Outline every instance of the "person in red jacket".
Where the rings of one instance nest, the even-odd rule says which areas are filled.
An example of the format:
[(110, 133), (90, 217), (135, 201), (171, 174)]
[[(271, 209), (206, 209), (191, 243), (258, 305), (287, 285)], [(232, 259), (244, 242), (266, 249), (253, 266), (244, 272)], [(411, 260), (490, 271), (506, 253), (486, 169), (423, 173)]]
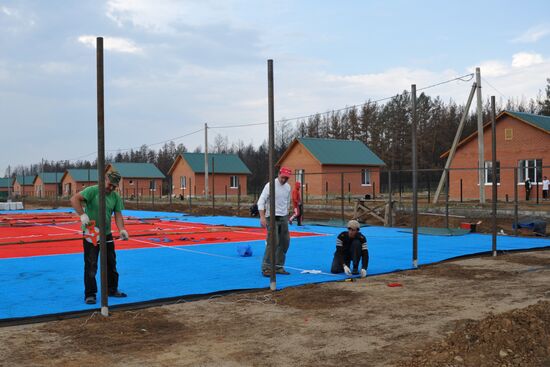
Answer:
[(303, 219), (302, 211), (303, 207), (302, 204), (301, 191), (300, 193), (301, 184), (300, 182), (296, 182), (294, 188), (291, 193), (294, 211), (293, 215), (289, 218), (289, 224), (292, 224), (293, 220), (297, 219), (298, 226), (302, 226), (302, 217)]

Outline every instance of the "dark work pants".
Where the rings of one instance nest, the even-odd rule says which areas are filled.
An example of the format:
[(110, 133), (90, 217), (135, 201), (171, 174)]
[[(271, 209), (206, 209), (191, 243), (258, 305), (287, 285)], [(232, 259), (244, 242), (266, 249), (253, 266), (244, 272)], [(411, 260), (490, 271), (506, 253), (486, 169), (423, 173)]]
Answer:
[[(84, 275), (85, 297), (91, 296), (95, 296), (97, 292), (97, 288), (96, 275), (98, 267), (98, 257), (100, 250), (100, 245), (98, 240), (97, 247), (83, 239), (84, 255)], [(118, 291), (118, 281), (119, 275), (116, 269), (116, 257), (114, 243), (112, 234), (106, 235), (107, 255), (107, 274), (108, 292), (110, 293)]]
[[(343, 254), (344, 259), (343, 260), (346, 265), (351, 268), (351, 263), (353, 262), (353, 269), (359, 269), (359, 264), (362, 258), (362, 244), (358, 239), (354, 239), (348, 251)], [(339, 253), (335, 251), (333, 261), (331, 267), (331, 273), (340, 273), (344, 272)]]
[(526, 196), (526, 201), (529, 201), (530, 199), (530, 195), (531, 189), (527, 189), (525, 190)]

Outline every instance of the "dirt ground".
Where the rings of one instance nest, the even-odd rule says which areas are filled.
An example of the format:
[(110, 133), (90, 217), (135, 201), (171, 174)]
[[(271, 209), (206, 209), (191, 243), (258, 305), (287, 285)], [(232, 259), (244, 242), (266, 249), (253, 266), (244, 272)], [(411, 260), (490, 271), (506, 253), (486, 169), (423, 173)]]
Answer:
[(46, 323), (0, 328), (0, 365), (8, 366), (409, 366), (550, 366), (550, 250), (468, 258), (424, 267), (418, 270), (369, 277), (352, 282), (337, 282), (303, 286), (275, 292), (265, 291), (242, 293), (131, 311), (114, 311), (108, 319), (94, 313), (84, 317)]

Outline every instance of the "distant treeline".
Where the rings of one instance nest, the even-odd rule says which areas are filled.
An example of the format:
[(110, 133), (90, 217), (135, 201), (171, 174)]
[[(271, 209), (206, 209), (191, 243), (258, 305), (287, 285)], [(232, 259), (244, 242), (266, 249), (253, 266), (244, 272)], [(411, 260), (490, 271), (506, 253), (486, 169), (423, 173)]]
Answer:
[[(293, 140), (298, 137), (308, 137), (359, 140), (363, 142), (381, 158), (391, 169), (406, 169), (411, 167), (411, 94), (405, 91), (382, 104), (369, 101), (358, 107), (353, 107), (342, 111), (322, 113), (294, 122), (286, 121), (278, 122), (275, 127), (276, 145), (275, 158), (279, 158)], [(439, 97), (433, 98), (423, 93), (417, 96), (417, 116), (418, 168), (442, 168), (445, 162), (438, 157), (450, 147), (466, 106), (453, 101), (445, 102)], [(260, 191), (268, 178), (268, 150), (267, 141), (246, 144), (241, 140), (235, 143), (229, 143), (228, 138), (218, 134), (209, 145), (209, 153), (233, 153), (238, 155), (253, 173), (248, 180), (248, 186), (251, 193)], [(164, 144), (158, 151), (143, 145), (140, 149), (106, 155), (106, 162), (146, 162), (153, 163), (166, 175), (177, 155), (187, 151), (184, 145), (171, 142)], [(548, 78), (544, 95), (540, 94), (536, 99), (524, 100), (510, 100), (497, 106), (497, 114), (503, 110), (525, 112), (550, 116), (550, 78)], [(63, 171), (69, 168), (87, 168), (97, 166), (95, 161), (45, 161), (31, 165), (11, 167), (11, 175), (29, 175), (45, 172)], [(469, 135), (477, 129), (475, 99), (468, 115), (462, 137)], [(488, 97), (483, 106), (483, 122), (490, 120), (490, 105)], [(202, 148), (198, 147), (194, 152), (202, 152)]]

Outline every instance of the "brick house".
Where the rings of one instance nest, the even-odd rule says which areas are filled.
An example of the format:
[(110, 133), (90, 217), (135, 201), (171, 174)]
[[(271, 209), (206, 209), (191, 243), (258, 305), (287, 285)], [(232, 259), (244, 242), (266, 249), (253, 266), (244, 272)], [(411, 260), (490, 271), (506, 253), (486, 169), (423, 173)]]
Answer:
[(34, 181), (36, 176), (32, 175), (27, 176), (16, 176), (13, 186), (14, 194), (17, 196), (21, 197), (22, 195), (27, 196), (34, 196)]
[(61, 179), (63, 175), (63, 172), (42, 172), (35, 176), (33, 184), (34, 186), (34, 193), (36, 197), (44, 198), (45, 197), (55, 197), (61, 194), (60, 185)]
[[(497, 182), (499, 200), (505, 200), (506, 195), (511, 202), (514, 198), (514, 171), (517, 167), (518, 200), (525, 200), (524, 182), (528, 176), (533, 184), (531, 194), (531, 201), (536, 198), (537, 181), (539, 185), (539, 197), (542, 197), (542, 179), (544, 175), (550, 176), (550, 117), (519, 112), (503, 111), (496, 118)], [(449, 195), (452, 200), (460, 199), (460, 188), (462, 179), (462, 198), (466, 200), (479, 200), (479, 193), (477, 164), (478, 160), (478, 136), (476, 131), (461, 141), (459, 143), (450, 167), (449, 180)], [(485, 174), (485, 198), (490, 201), (492, 195), (492, 153), (491, 122), (489, 121), (483, 127)], [(450, 151), (446, 151), (440, 158), (446, 158)], [(472, 168), (469, 170), (451, 170), (458, 168)]]
[(64, 197), (69, 197), (76, 193), (81, 191), (85, 188), (89, 186), (97, 184), (97, 168), (90, 168), (88, 169), (70, 169), (66, 170), (61, 179), (62, 195)]
[[(208, 154), (209, 190), (209, 196), (213, 191), (216, 196), (221, 196), (227, 194), (227, 196), (237, 196), (239, 192), (239, 185), (241, 195), (247, 195), (247, 177), (251, 172), (241, 159), (235, 154)], [(168, 173), (172, 179), (173, 195), (186, 197), (190, 196), (203, 196), (205, 187), (205, 174), (204, 153), (183, 153), (178, 156), (172, 165)], [(212, 171), (214, 171), (214, 177), (212, 177)], [(214, 170), (211, 169), (214, 164)]]
[(0, 178), (0, 199), (4, 199), (8, 198), (8, 195), (11, 194), (13, 195), (13, 186), (14, 178), (9, 177), (11, 178)]
[(386, 164), (362, 142), (345, 140), (313, 138), (297, 138), (290, 144), (277, 163), (277, 167), (286, 166), (293, 170), (296, 175), (289, 180), (292, 188), (296, 181), (303, 182), (303, 195), (308, 195), (314, 197), (337, 196), (341, 194), (343, 173), (345, 195), (377, 195), (380, 191), (380, 168)]
[(165, 178), (164, 174), (152, 163), (112, 163), (107, 165), (106, 172), (114, 169), (118, 171), (122, 177), (118, 189), (120, 195), (124, 198), (133, 198), (137, 197), (142, 198), (148, 197), (149, 198), (154, 196), (160, 198), (162, 195), (162, 183)]

